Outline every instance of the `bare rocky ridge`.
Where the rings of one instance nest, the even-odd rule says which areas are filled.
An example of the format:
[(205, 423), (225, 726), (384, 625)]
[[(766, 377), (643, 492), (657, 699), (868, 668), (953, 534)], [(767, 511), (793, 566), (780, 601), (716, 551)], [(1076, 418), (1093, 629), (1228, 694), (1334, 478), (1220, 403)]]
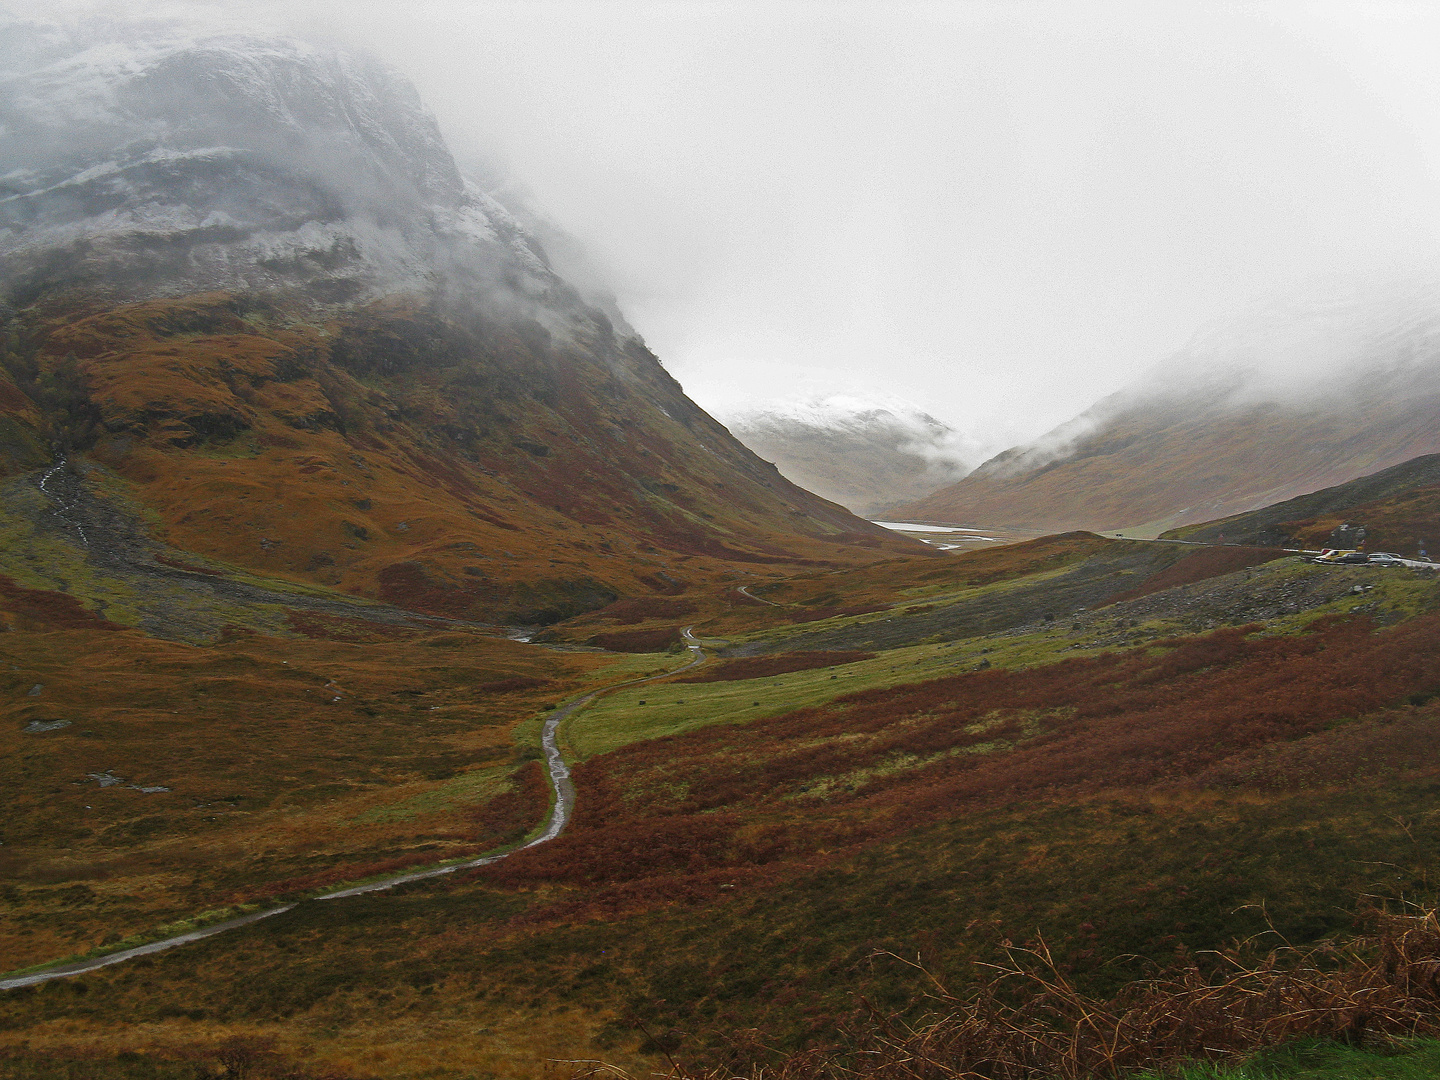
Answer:
[(86, 287), (124, 300), (214, 290), (303, 289), (313, 303), (334, 304), (402, 292), (429, 292), (458, 277), (501, 298), (558, 312), (578, 305), (513, 216), (460, 174), (434, 122), (407, 81), (369, 57), (292, 40), (198, 33), (178, 24), (132, 25), (118, 41), (112, 29), (30, 23), (6, 26), (8, 69), (0, 116), (8, 135), (0, 155), (0, 254), (12, 304), (22, 305), (46, 289)]

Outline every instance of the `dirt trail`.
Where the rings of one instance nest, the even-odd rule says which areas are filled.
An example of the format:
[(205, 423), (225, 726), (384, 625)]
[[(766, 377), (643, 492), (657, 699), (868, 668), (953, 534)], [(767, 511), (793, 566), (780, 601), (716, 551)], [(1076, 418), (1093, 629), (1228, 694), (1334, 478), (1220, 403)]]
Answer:
[[(701, 644), (692, 634), (693, 626), (681, 631), (692, 658), (689, 662), (669, 672), (619, 683), (584, 695), (554, 709), (544, 724), (541, 742), (548, 766), (553, 802), (540, 834), (520, 847), (437, 868), (400, 874), (318, 895), (312, 899), (328, 901), (385, 890), (401, 885), (491, 864), (521, 851), (550, 841), (559, 836), (573, 813), (575, 791), (556, 738), (562, 721), (600, 696), (624, 687), (667, 678), (703, 664), (707, 658)], [(42, 970), (0, 980), (0, 990), (22, 987), (80, 974), (210, 937), (228, 930), (283, 914), (297, 906), (293, 903), (238, 917), (165, 939), (106, 955), (49, 966)]]
[(735, 590), (749, 599), (766, 605), (779, 607), (783, 605), (777, 603), (755, 595), (749, 591), (749, 586), (739, 586)]

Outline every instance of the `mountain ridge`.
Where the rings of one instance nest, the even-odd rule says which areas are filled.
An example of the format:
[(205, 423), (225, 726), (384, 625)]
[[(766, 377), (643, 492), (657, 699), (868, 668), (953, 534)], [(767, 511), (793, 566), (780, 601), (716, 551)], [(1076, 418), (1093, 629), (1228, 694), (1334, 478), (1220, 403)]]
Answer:
[(996, 455), (958, 483), (895, 511), (908, 517), (1021, 528), (1156, 531), (1247, 512), (1440, 450), (1440, 313), (1431, 290), (1413, 284), (1408, 292), (1290, 314), (1302, 320), (1287, 332), (1281, 309), (1208, 331), (1132, 387), (1108, 397), (1039, 439)]

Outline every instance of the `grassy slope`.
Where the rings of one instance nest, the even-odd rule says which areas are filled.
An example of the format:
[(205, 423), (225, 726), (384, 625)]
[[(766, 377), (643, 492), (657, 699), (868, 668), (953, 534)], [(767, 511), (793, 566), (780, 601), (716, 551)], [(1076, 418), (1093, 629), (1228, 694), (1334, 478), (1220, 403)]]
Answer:
[[(76, 629), (7, 633), (0, 640), (5, 720), (0, 731), (9, 812), (2, 832), (6, 906), (0, 924), (0, 965), (12, 968), (87, 949), (200, 910), (250, 901), (330, 878), (352, 878), (371, 868), (476, 851), (524, 832), (544, 813), (545, 792), (518, 800), (524, 767), (537, 753), (536, 733), (512, 731), (517, 723), (597, 670), (600, 657), (544, 655), (509, 641), (463, 632), (387, 631), (343, 623), (332, 628), (345, 641), (242, 635), (203, 649), (176, 645), (133, 633)], [(61, 720), (66, 727), (28, 732), (25, 727)]]
[(1066, 456), (1011, 471), (983, 469), (894, 513), (909, 519), (949, 521), (985, 527), (1006, 525), (1050, 530), (1080, 528), (1110, 531), (1160, 523), (1166, 528), (1244, 512), (1440, 450), (1440, 431), (1435, 423), (1437, 389), (1433, 379), (1417, 380), (1413, 372), (1374, 373), (1327, 404), (1284, 406), (1271, 404), (1235, 405), (1229, 387), (1218, 386), (1192, 394), (1188, 400), (1106, 401), (1097, 406), (1094, 429), (1074, 441)]
[[(552, 340), (537, 327), (447, 320), (411, 305), (380, 305), (323, 322), (221, 294), (98, 310), (33, 308), (5, 326), (0, 411), (34, 446), (57, 440), (86, 449), (175, 547), (265, 574), (320, 584), (418, 609), (495, 621), (548, 622), (630, 595), (674, 594), (734, 570), (872, 561), (876, 550), (919, 551), (919, 544), (890, 536), (786, 482), (685, 399), (657, 362), (637, 345)], [(18, 453), (14, 467), (42, 465), (44, 455)]]
[[(1167, 1075), (1163, 1080), (1428, 1080), (1440, 1074), (1440, 1040), (1418, 1039), (1392, 1046), (1357, 1048), (1341, 1044), (1308, 1042), (1275, 1049), (1238, 1065), (1194, 1064)], [(1148, 1074), (1141, 1080), (1158, 1080), (1162, 1078)]]
[(1285, 543), (1292, 546), (1327, 547), (1332, 530), (1346, 522), (1365, 525), (1368, 550), (1389, 550), (1413, 557), (1431, 539), (1440, 514), (1440, 455), (1429, 455), (1408, 461), (1371, 475), (1248, 513), (1178, 529), (1166, 535), (1212, 544), (1223, 534), (1231, 542)]

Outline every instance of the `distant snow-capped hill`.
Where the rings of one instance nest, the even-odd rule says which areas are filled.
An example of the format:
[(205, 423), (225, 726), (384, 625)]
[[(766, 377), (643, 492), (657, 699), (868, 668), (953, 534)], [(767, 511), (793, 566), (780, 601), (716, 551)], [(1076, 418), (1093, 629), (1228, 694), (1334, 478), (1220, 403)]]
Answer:
[(1266, 304), (1208, 328), (1130, 387), (1105, 399), (1044, 436), (991, 458), (963, 479), (899, 510), (910, 517), (1044, 530), (1115, 529), (1154, 531), (1243, 513), (1350, 480), (1440, 449), (1440, 277), (1422, 267), (1392, 279), (1322, 290), (1304, 300)]
[(964, 476), (982, 456), (977, 443), (910, 403), (897, 399), (836, 394), (767, 405), (733, 413), (723, 418), (734, 435), (762, 457), (774, 461), (784, 475), (801, 486), (864, 515), (876, 515), (899, 503), (917, 499)]

